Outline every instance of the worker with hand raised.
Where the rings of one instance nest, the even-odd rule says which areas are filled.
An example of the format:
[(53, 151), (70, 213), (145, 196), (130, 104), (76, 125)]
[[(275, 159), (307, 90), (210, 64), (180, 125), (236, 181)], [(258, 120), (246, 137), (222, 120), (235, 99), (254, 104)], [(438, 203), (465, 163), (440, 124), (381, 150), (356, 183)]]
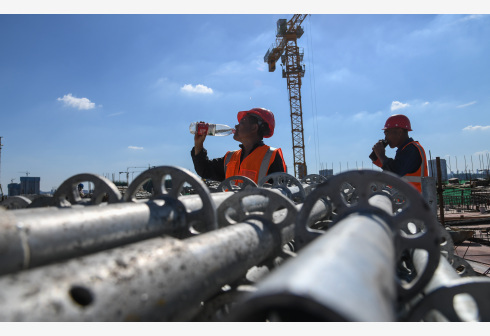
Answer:
[(274, 148), (264, 144), (263, 138), (268, 138), (273, 135), (275, 126), (275, 120), (272, 112), (263, 108), (254, 108), (246, 111), (240, 111), (237, 115), (238, 123), (235, 127), (234, 140), (240, 142), (240, 149), (233, 151), (228, 151), (223, 157), (210, 160), (207, 155), (204, 145), (206, 134), (200, 136), (197, 131), (194, 136), (194, 146), (191, 151), (191, 155), (196, 173), (202, 178), (217, 181), (222, 181), (229, 177), (238, 175), (248, 177), (256, 183), (264, 177), (275, 172), (287, 172), (281, 148)]
[[(382, 168), (385, 171), (393, 172), (401, 177), (421, 192), (422, 177), (428, 176), (427, 171), (427, 162), (424, 148), (416, 141), (409, 137), (408, 132), (412, 131), (409, 118), (401, 114), (390, 116), (387, 120), (383, 129), (384, 131), (385, 139), (377, 142), (372, 148), (375, 155), (370, 157), (375, 165)], [(385, 150), (386, 145), (397, 149), (394, 159), (386, 157)]]

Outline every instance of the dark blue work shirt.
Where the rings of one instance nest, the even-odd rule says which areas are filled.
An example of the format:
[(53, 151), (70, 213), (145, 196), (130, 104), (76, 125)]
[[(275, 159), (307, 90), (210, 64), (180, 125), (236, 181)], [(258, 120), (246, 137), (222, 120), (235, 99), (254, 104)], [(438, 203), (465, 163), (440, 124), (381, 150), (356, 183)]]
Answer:
[(422, 163), (422, 158), (419, 151), (416, 146), (412, 144), (407, 146), (407, 144), (414, 141), (413, 138), (409, 138), (404, 144), (397, 149), (396, 154), (394, 159), (388, 158), (384, 163), (382, 167), (383, 170), (389, 171), (401, 176), (417, 171)]

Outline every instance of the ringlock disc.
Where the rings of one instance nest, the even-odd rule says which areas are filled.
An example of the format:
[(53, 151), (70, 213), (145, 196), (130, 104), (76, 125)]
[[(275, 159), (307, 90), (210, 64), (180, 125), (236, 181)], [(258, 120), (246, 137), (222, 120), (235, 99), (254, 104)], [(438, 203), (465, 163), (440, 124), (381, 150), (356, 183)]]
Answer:
[(146, 170), (136, 177), (129, 186), (124, 196), (124, 201), (129, 202), (136, 202), (136, 193), (143, 185), (151, 180), (153, 187), (151, 199), (161, 199), (162, 194), (177, 199), (181, 194), (187, 184), (197, 193), (202, 203), (202, 207), (198, 210), (186, 212), (186, 220), (189, 230), (193, 230), (199, 232), (207, 232), (217, 228), (216, 219), (216, 208), (206, 184), (198, 177), (187, 169), (171, 166), (160, 166)]
[(219, 185), (216, 190), (219, 192), (228, 191), (237, 191), (242, 190), (248, 187), (251, 187), (256, 188), (257, 184), (251, 179), (247, 177), (238, 175), (234, 175), (234, 176), (229, 177), (222, 181)]
[[(490, 322), (490, 280), (486, 277), (464, 277), (448, 281), (442, 286), (423, 297), (411, 310), (408, 318), (408, 322), (418, 322), (423, 320), (430, 313), (436, 312), (449, 322)], [(462, 300), (466, 300), (466, 304), (461, 302)], [(458, 308), (458, 295), (460, 300)]]
[[(334, 176), (317, 187), (306, 199), (302, 208), (298, 214), (295, 231), (295, 243), (298, 250), (325, 231), (313, 230), (306, 225), (314, 204), (321, 198), (327, 199), (333, 209), (332, 226), (336, 224), (351, 214), (355, 213), (374, 214), (384, 220), (390, 227), (393, 233), (397, 261), (401, 262), (402, 257), (416, 249), (426, 250), (428, 254), (427, 262), (422, 272), (408, 279), (397, 278), (399, 298), (403, 300), (414, 296), (429, 282), (438, 265), (440, 254), (440, 243), (442, 239), (439, 226), (426, 202), (415, 188), (392, 173), (367, 170), (359, 170), (342, 173)], [(369, 204), (369, 199), (375, 195), (384, 195), (391, 198), (393, 206), (393, 214), (389, 214), (375, 206)]]
[[(262, 188), (250, 188), (244, 190), (229, 197), (221, 203), (218, 209), (218, 223), (219, 227), (224, 227), (229, 225), (243, 222), (249, 219), (257, 219), (266, 221), (274, 224), (274, 226), (280, 229), (287, 227), (293, 224), (297, 214), (297, 209), (293, 202), (287, 198), (270, 190)], [(286, 209), (282, 216), (274, 217), (275, 211)]]
[(466, 260), (456, 255), (453, 255), (452, 260), (450, 264), (456, 272), (460, 277), (471, 277), (478, 276), (478, 274)]
[(10, 210), (13, 209), (21, 209), (26, 208), (30, 205), (32, 201), (28, 198), (24, 196), (18, 195), (14, 196), (11, 196), (0, 202), (0, 207), (3, 207)]
[[(64, 181), (56, 191), (53, 196), (54, 202), (57, 206), (68, 206), (76, 204), (89, 205), (97, 205), (105, 201), (108, 203), (117, 203), (121, 201), (122, 196), (117, 187), (108, 179), (99, 175), (87, 173), (83, 173), (71, 177)], [(80, 182), (88, 182), (93, 183), (94, 189), (90, 199), (82, 198), (79, 193), (77, 187)]]
[[(300, 181), (293, 176), (289, 174), (281, 172), (277, 172), (268, 175), (264, 177), (259, 181), (258, 186), (281, 190), (288, 198), (298, 203), (302, 203), (305, 199), (305, 191)], [(272, 180), (272, 185), (268, 185), (267, 182)]]
[(454, 249), (454, 243), (452, 238), (448, 231), (441, 225), (440, 226), (441, 242), (440, 251), (443, 257), (445, 257), (452, 266), (455, 258)]

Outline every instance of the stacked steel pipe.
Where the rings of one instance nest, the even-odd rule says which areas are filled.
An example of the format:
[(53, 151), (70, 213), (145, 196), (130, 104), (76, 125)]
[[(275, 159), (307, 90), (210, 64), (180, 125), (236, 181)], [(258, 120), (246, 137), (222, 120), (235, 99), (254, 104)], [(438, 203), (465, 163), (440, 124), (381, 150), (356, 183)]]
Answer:
[[(112, 182), (100, 176), (86, 173), (73, 176), (65, 181), (52, 197), (7, 199), (0, 206), (0, 321), (441, 321), (464, 320), (490, 321), (490, 279), (471, 273), (465, 276), (458, 274), (447, 235), (436, 219), (429, 205), (413, 187), (392, 174), (365, 170), (342, 173), (328, 179), (313, 174), (300, 181), (287, 174), (271, 174), (257, 184), (242, 176), (233, 176), (211, 189), (191, 171), (171, 166), (160, 166), (145, 171), (134, 180), (123, 195)], [(93, 182), (94, 191), (90, 198), (81, 198), (76, 190), (78, 182)], [(150, 199), (138, 199), (135, 194), (151, 179), (154, 188)], [(183, 189), (193, 191), (184, 195)]]

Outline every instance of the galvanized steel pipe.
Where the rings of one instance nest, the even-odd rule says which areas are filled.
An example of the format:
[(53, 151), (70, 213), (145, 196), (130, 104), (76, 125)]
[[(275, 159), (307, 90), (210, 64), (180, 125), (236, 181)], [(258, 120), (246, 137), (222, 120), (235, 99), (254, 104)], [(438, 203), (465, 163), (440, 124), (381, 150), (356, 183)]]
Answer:
[[(197, 211), (204, 206), (200, 195), (180, 196), (178, 201), (167, 198), (165, 202), (161, 200), (155, 200), (143, 202), (129, 202), (96, 206), (75, 206), (68, 208), (59, 208), (55, 207), (1, 211), (0, 222), (0, 275), (47, 264), (100, 251), (164, 234), (177, 234), (184, 236), (189, 229), (185, 213)], [(262, 208), (267, 202), (264, 198), (255, 196), (246, 198), (243, 205), (246, 209)], [(312, 219), (319, 220), (329, 214), (325, 203), (318, 202), (312, 215)], [(218, 206), (235, 193), (232, 192), (212, 193), (212, 201)], [(296, 205), (298, 210), (302, 205)], [(277, 190), (270, 190), (278, 194)]]
[[(267, 224), (256, 218), (182, 240), (166, 237), (147, 240), (64, 262), (0, 277), (0, 321), (187, 321), (199, 310), (201, 302), (206, 300), (219, 291), (223, 285), (231, 283), (244, 276), (248, 269), (262, 262), (285, 243), (278, 232), (280, 228), (266, 220)], [(288, 206), (291, 216), (295, 215), (294, 206)], [(281, 227), (295, 224), (290, 222)]]
[[(235, 305), (236, 309), (232, 314), (232, 321), (395, 321), (396, 288), (395, 279), (395, 249), (391, 230), (384, 221), (375, 215), (365, 214), (351, 214), (336, 224), (301, 250), (295, 258), (288, 260), (259, 284), (257, 290), (242, 302)], [(384, 201), (377, 195), (375, 203), (388, 210), (391, 206), (391, 201), (383, 195)]]
[(164, 234), (176, 233), (186, 229), (185, 208), (167, 200), (166, 204), (160, 206), (158, 202), (113, 204), (105, 206), (95, 206), (64, 208), (43, 208), (0, 211), (0, 275), (75, 257), (99, 251)]
[(100, 251), (164, 234), (181, 233), (188, 230), (185, 216), (185, 212), (196, 211), (201, 208), (203, 203), (199, 196), (196, 195), (187, 201), (189, 210), (183, 208), (181, 204), (169, 198), (165, 201), (157, 200), (142, 202), (129, 202), (99, 206), (75, 206), (68, 208), (59, 208), (55, 207), (1, 211), (0, 222), (0, 275), (47, 264)]
[[(469, 322), (490, 321), (490, 280), (486, 277), (473, 276), (469, 277), (461, 277), (449, 263), (446, 258), (440, 258), (438, 267), (435, 272), (431, 280), (424, 289), (422, 295), (415, 301), (410, 308), (409, 321), (440, 322)], [(427, 262), (427, 253), (423, 250), (415, 250), (413, 254), (413, 262), (418, 272), (424, 269)]]

